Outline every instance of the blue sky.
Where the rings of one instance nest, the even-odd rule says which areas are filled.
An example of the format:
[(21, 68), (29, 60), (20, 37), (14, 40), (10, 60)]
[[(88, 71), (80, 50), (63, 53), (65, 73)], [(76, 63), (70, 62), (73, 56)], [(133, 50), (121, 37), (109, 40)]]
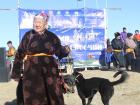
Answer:
[[(106, 8), (106, 1), (107, 1), (107, 17), (108, 22), (107, 23), (108, 28), (107, 33), (107, 37), (111, 38), (111, 40), (114, 36), (113, 33), (117, 31), (121, 32), (122, 31), (122, 27), (126, 27), (128, 31), (134, 33), (134, 32), (136, 29), (140, 29), (140, 15), (139, 8), (140, 0), (89, 0), (85, 0), (85, 7), (90, 8), (101, 9)], [(13, 41), (14, 46), (18, 47), (19, 42), (18, 37), (19, 39), (18, 30), (18, 11), (14, 9), (17, 9), (17, 1), (19, 0), (0, 0), (0, 24), (0, 47), (7, 47), (5, 43), (9, 40)], [(20, 8), (29, 9), (71, 9), (75, 9), (84, 8), (84, 0), (77, 2), (77, 0), (20, 0)], [(1, 10), (3, 9), (11, 9), (9, 10)], [(117, 9), (112, 9), (115, 8)]]

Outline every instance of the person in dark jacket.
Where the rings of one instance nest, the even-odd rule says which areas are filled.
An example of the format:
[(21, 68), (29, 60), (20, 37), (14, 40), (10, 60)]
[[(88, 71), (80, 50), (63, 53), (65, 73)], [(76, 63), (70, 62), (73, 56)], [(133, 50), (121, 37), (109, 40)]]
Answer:
[(125, 65), (124, 51), (124, 44), (121, 39), (120, 34), (121, 33), (117, 32), (115, 34), (114, 32), (115, 38), (111, 41), (111, 45), (113, 49), (113, 55), (115, 59), (114, 63), (116, 68), (119, 68), (119, 70), (124, 70), (125, 68), (124, 69)]

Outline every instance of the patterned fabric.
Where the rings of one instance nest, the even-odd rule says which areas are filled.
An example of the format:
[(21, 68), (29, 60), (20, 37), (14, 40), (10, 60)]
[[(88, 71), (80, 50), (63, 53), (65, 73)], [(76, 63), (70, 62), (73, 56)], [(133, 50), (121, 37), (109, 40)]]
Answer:
[(133, 39), (129, 38), (126, 38), (125, 41), (125, 43), (127, 47), (135, 49), (137, 46)]
[[(64, 101), (60, 81), (58, 66), (57, 61), (53, 56), (30, 56), (32, 57), (28, 57), (26, 61), (24, 62), (23, 81), (23, 87), (24, 101), (24, 105), (64, 105)], [(20, 44), (17, 52), (15, 57), (14, 66), (13, 64), (12, 78), (15, 79), (20, 78), (20, 69), (22, 68), (23, 60), (26, 55), (30, 55), (40, 53), (46, 53), (48, 54), (57, 56), (60, 59), (67, 56), (66, 50), (64, 46), (61, 46), (61, 44), (59, 39), (56, 35), (51, 32), (50, 32), (47, 30), (45, 30), (44, 34), (40, 35), (33, 30), (31, 30), (25, 34)]]

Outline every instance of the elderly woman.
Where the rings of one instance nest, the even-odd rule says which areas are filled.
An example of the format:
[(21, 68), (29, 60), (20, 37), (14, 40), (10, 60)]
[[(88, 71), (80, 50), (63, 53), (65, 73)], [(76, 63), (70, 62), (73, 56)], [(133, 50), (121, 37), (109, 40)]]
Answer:
[(11, 77), (15, 80), (19, 80), (21, 75), (21, 69), (23, 64), (24, 64), (23, 77), (23, 87), (24, 105), (64, 105), (64, 101), (62, 91), (58, 66), (58, 62), (57, 61), (56, 56), (60, 59), (67, 56), (69, 53), (70, 49), (66, 46), (62, 46), (60, 41), (58, 37), (53, 33), (49, 31), (46, 29), (48, 20), (48, 15), (44, 13), (39, 13), (34, 17), (33, 24), (33, 29), (25, 33), (25, 34), (19, 46), (16, 54)]

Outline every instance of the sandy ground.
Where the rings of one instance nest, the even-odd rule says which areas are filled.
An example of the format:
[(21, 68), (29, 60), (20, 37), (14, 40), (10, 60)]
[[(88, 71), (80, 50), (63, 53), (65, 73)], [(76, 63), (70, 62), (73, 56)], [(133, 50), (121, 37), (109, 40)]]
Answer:
[[(140, 105), (140, 73), (135, 72), (131, 72), (129, 71), (128, 73), (130, 76), (128, 80), (124, 83), (116, 86), (113, 88), (115, 88), (115, 92), (113, 96), (110, 101), (110, 105)], [(15, 94), (17, 82), (16, 82), (12, 80), (9, 82), (1, 82), (0, 85), (0, 105), (15, 105), (13, 101), (15, 98)], [(85, 78), (96, 77), (102, 77), (107, 78), (111, 81), (116, 80), (112, 77), (115, 72), (116, 71), (109, 71), (91, 70), (87, 70), (89, 71), (84, 71), (80, 72), (84, 75)], [(81, 101), (77, 94), (77, 92), (74, 93), (64, 94), (64, 97), (66, 105), (82, 105)], [(103, 105), (101, 101), (101, 99), (99, 93), (97, 93), (93, 99), (92, 101), (92, 105)], [(4, 104), (7, 102), (9, 102), (9, 104)]]

